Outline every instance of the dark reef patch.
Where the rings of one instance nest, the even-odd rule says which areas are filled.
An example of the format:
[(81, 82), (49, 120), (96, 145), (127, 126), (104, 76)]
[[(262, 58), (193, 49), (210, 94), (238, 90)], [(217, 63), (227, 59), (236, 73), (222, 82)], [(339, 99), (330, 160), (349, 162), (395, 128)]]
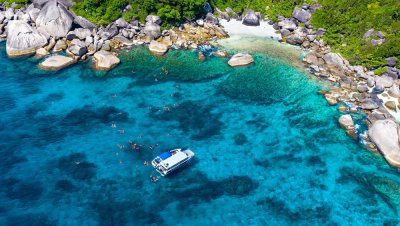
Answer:
[(118, 109), (112, 106), (107, 106), (96, 108), (88, 105), (78, 109), (74, 109), (66, 115), (64, 119), (61, 120), (61, 125), (66, 126), (76, 126), (91, 127), (99, 123), (104, 123), (102, 124), (110, 123), (114, 121), (120, 121), (124, 122), (129, 120), (129, 114)]
[(256, 128), (258, 132), (260, 132), (270, 127), (271, 125), (271, 123), (266, 120), (265, 117), (257, 115), (253, 115), (252, 120), (246, 121), (246, 124), (252, 126)]
[(0, 188), (2, 192), (4, 192), (9, 199), (16, 199), (22, 201), (33, 201), (39, 199), (44, 191), (44, 189), (39, 181), (22, 181), (18, 179), (14, 178), (8, 178), (0, 181), (1, 186)]
[(248, 142), (247, 137), (246, 138), (245, 134), (241, 133), (236, 133), (238, 134), (235, 134), (233, 138), (236, 145), (242, 145)]
[(7, 219), (7, 225), (10, 226), (28, 226), (26, 225), (33, 226), (56, 226), (57, 224), (55, 220), (53, 220), (49, 219), (47, 215), (44, 213), (37, 214), (33, 214), (29, 213), (29, 214), (18, 215), (9, 217)]
[(257, 159), (253, 161), (255, 162), (253, 163), (257, 166), (260, 166), (264, 168), (270, 168), (272, 165), (269, 160), (265, 159), (266, 160), (262, 160)]
[(307, 161), (307, 165), (310, 166), (315, 166), (326, 167), (326, 163), (318, 156), (312, 156), (308, 157), (306, 161)]
[[(143, 181), (138, 181), (125, 185), (129, 187), (125, 192), (129, 194), (129, 201), (121, 200), (120, 194), (117, 191), (121, 189), (121, 183), (114, 180), (105, 179), (100, 179), (96, 184), (99, 186), (96, 190), (96, 192), (91, 193), (89, 197), (88, 208), (92, 210), (90, 211), (98, 221), (98, 225), (102, 225), (106, 226), (111, 225), (132, 225), (129, 223), (134, 222), (134, 225), (165, 225), (164, 221), (156, 209), (148, 209), (144, 207), (144, 200), (140, 198), (140, 192), (130, 188), (134, 187), (140, 189), (143, 185)], [(159, 206), (156, 207), (162, 209), (165, 207)], [(148, 202), (152, 202), (152, 200), (148, 200)], [(135, 192), (139, 192), (136, 195)], [(157, 193), (153, 195), (157, 196)]]
[(121, 225), (126, 225), (130, 222), (135, 222), (135, 225), (165, 225), (160, 215), (155, 213), (152, 211), (147, 211), (142, 209), (142, 205), (139, 205), (140, 201), (136, 200), (129, 202), (116, 201), (114, 198), (107, 197), (102, 199), (96, 200), (90, 204), (90, 206), (98, 220), (98, 226)]
[(361, 193), (357, 193), (360, 197), (364, 198), (364, 202), (372, 206), (377, 203), (377, 198), (380, 198), (393, 212), (396, 216), (398, 213), (398, 208), (400, 205), (400, 182), (388, 177), (377, 176), (373, 173), (368, 172), (364, 172), (359, 169), (356, 169), (348, 167), (343, 167), (340, 171), (340, 177), (336, 181), (340, 184), (344, 185), (345, 184), (352, 183), (359, 187), (358, 188), (364, 191)]
[(77, 188), (71, 181), (67, 180), (63, 179), (65, 180), (58, 180), (55, 184), (55, 189), (62, 192), (73, 192), (77, 191)]
[(202, 104), (190, 101), (186, 101), (176, 107), (172, 108), (168, 110), (153, 108), (153, 112), (150, 112), (150, 116), (159, 120), (168, 121), (175, 121), (179, 123), (179, 127), (183, 132), (192, 132), (192, 139), (196, 140), (200, 140), (207, 139), (220, 134), (223, 126), (223, 124), (220, 120), (221, 114), (214, 113), (212, 112), (213, 108), (212, 106)]
[(3, 92), (1, 92), (0, 95), (0, 103), (1, 105), (0, 112), (3, 112), (11, 110), (15, 108), (16, 106), (16, 100), (11, 96)]
[(20, 145), (18, 144), (13, 145), (13, 142), (7, 142), (9, 141), (3, 138), (7, 138), (8, 137), (3, 137), (0, 141), (0, 163), (1, 161), (0, 168), (0, 172), (4, 173), (10, 170), (18, 164), (27, 161), (25, 157), (18, 154), (17, 154), (20, 147)]
[(295, 222), (300, 223), (298, 222), (309, 223), (313, 222), (316, 223), (325, 224), (329, 221), (330, 217), (331, 209), (330, 205), (327, 203), (317, 203), (313, 205), (315, 206), (295, 208), (290, 206), (286, 204), (286, 202), (276, 197), (267, 197), (267, 198), (256, 201), (257, 206), (265, 208), (273, 213), (273, 214), (285, 219), (290, 222)]
[(95, 177), (96, 175), (96, 168), (95, 164), (86, 161), (86, 155), (82, 153), (74, 153), (67, 156), (61, 157), (57, 162), (57, 168), (73, 178), (74, 179), (81, 181), (88, 181)]
[(29, 118), (33, 119), (38, 113), (47, 111), (48, 107), (48, 104), (41, 102), (37, 102), (35, 101), (30, 105), (25, 108), (25, 113), (27, 118)]
[(206, 178), (200, 180), (196, 179), (191, 182), (195, 182), (197, 184), (195, 186), (181, 190), (177, 189), (173, 191), (169, 191), (170, 199), (172, 199), (168, 201), (179, 200), (180, 207), (195, 205), (204, 202), (209, 202), (222, 196), (227, 195), (237, 197), (243, 197), (248, 195), (254, 190), (258, 187), (258, 183), (254, 182), (250, 177), (244, 176), (233, 176), (222, 180), (212, 181)]

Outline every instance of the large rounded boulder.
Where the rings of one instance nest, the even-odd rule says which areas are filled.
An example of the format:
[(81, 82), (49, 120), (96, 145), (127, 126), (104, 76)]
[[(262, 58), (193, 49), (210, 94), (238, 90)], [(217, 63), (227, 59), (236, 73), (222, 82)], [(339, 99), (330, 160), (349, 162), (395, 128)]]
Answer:
[(151, 21), (147, 21), (144, 28), (144, 33), (151, 39), (156, 39), (160, 37), (161, 36), (161, 32), (160, 25), (157, 24)]
[(20, 20), (13, 20), (8, 23), (7, 31), (8, 35), (7, 38), (6, 49), (8, 56), (15, 57), (28, 55), (33, 54), (37, 51), (36, 50), (46, 45), (48, 40), (43, 35), (38, 33), (35, 29), (25, 22)]
[(374, 122), (368, 132), (370, 138), (376, 145), (389, 164), (395, 167), (400, 168), (400, 155), (399, 132), (400, 129), (397, 123), (389, 119), (383, 120), (378, 120)]
[(59, 4), (56, 0), (49, 0), (44, 6), (41, 10), (36, 20), (36, 24), (38, 28), (42, 28), (44, 30), (50, 35), (56, 38), (65, 37), (70, 29), (72, 28), (72, 23), (74, 19), (72, 14), (67, 10), (63, 4)]
[(249, 26), (259, 26), (260, 24), (260, 18), (253, 10), (249, 10), (244, 17), (242, 24)]
[(106, 70), (106, 71), (110, 70), (120, 63), (120, 62), (119, 58), (112, 54), (111, 52), (102, 50), (98, 52), (97, 52), (94, 54), (95, 64), (96, 69), (101, 70)]
[(301, 8), (296, 8), (293, 10), (292, 17), (298, 20), (299, 22), (304, 23), (308, 22), (311, 18), (311, 13)]
[(164, 44), (158, 42), (154, 40), (153, 39), (150, 43), (149, 48), (150, 52), (156, 55), (164, 55), (168, 50), (168, 46)]
[(75, 61), (73, 58), (60, 55), (55, 55), (50, 57), (49, 57), (39, 64), (39, 67), (45, 70), (59, 70), (64, 68), (74, 63)]
[(239, 53), (234, 55), (233, 55), (231, 59), (228, 62), (229, 65), (233, 67), (247, 66), (248, 65), (252, 64), (254, 61), (253, 57), (249, 54), (245, 53)]

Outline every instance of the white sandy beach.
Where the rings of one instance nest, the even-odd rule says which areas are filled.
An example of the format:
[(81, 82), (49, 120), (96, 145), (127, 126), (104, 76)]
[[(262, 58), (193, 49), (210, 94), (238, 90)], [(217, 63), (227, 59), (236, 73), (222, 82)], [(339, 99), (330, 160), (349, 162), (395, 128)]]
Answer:
[(243, 36), (264, 37), (275, 39), (280, 39), (281, 35), (275, 31), (275, 29), (265, 21), (260, 21), (260, 26), (249, 26), (243, 25), (241, 21), (233, 20), (229, 21), (220, 19), (220, 24), (223, 26), (230, 36), (234, 36), (236, 35)]

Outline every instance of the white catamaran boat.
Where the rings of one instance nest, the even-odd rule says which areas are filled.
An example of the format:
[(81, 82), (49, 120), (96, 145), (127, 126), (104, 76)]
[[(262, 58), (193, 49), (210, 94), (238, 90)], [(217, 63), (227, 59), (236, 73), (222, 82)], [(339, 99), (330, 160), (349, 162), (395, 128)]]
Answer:
[(194, 157), (194, 153), (191, 150), (187, 149), (182, 151), (181, 149), (174, 149), (172, 150), (164, 153), (160, 155), (153, 159), (151, 163), (152, 163), (153, 167), (159, 172), (161, 176), (164, 176), (178, 169), (187, 163)]

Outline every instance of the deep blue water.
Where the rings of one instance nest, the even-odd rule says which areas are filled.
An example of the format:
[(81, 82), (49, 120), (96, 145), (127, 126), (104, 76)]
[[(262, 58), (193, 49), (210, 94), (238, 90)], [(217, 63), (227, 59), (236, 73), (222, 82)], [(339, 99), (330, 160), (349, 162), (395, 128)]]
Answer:
[[(195, 51), (172, 51), (161, 57), (151, 56), (145, 48), (136, 48), (120, 53), (122, 64), (109, 73), (96, 72), (91, 69), (91, 62), (84, 62), (58, 72), (45, 72), (37, 68), (38, 59), (8, 59), (5, 54), (4, 42), (0, 47), (0, 173), (0, 225), (322, 225), (394, 225), (399, 223), (400, 187), (399, 171), (389, 168), (381, 157), (369, 152), (347, 135), (336, 123), (340, 114), (335, 107), (330, 107), (318, 92), (324, 85), (313, 80), (285, 59), (254, 51), (255, 64), (249, 67), (234, 69), (228, 67), (225, 59), (210, 57), (204, 62), (198, 62)], [(148, 174), (156, 175), (152, 168), (142, 163), (163, 152), (174, 147), (190, 147), (196, 154), (195, 160), (190, 166), (153, 184)], [(161, 67), (167, 68), (170, 73), (165, 76)], [(131, 144), (137, 144), (138, 150), (132, 148)]]

